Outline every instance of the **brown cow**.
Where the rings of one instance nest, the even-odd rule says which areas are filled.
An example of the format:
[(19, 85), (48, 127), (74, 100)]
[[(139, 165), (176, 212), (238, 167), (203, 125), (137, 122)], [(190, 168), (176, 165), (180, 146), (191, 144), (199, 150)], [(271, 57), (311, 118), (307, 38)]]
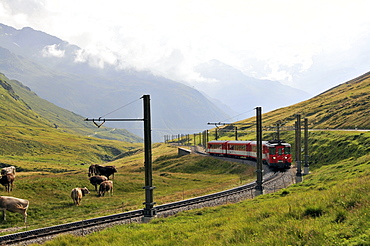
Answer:
[(86, 194), (90, 194), (89, 190), (85, 187), (83, 188), (76, 188), (72, 189), (71, 193), (71, 197), (75, 205), (79, 206), (82, 199), (82, 197), (86, 195)]
[(103, 181), (100, 185), (99, 189), (99, 193), (98, 196), (101, 197), (99, 196), (104, 196), (105, 194), (105, 192), (109, 192), (111, 197), (112, 195), (113, 197), (113, 181), (109, 180), (105, 181)]
[(109, 176), (112, 175), (113, 175), (113, 178), (111, 179), (114, 179), (114, 173), (118, 172), (115, 166), (103, 166), (96, 164), (91, 164), (88, 171), (88, 176), (90, 177), (94, 175), (103, 175), (107, 177), (109, 180)]
[(89, 179), (91, 184), (95, 186), (95, 191), (97, 191), (97, 185), (99, 185), (104, 181), (105, 181), (109, 179), (105, 176), (101, 176), (95, 175), (97, 176), (90, 177), (90, 179)]
[(1, 176), (0, 181), (0, 183), (4, 186), (5, 186), (7, 192), (10, 193), (8, 192), (12, 191), (13, 187), (13, 183), (15, 179), (14, 175), (12, 173), (8, 173), (5, 175)]
[(94, 164), (90, 165), (90, 166), (88, 170), (88, 177), (90, 177), (94, 175), (99, 175), (99, 174), (96, 168), (97, 165)]
[(13, 197), (5, 196), (0, 196), (0, 209), (3, 210), (3, 220), (6, 220), (6, 210), (12, 212), (16, 212), (22, 214), (24, 217), (24, 223), (28, 222), (27, 221), (27, 210), (29, 206), (29, 201), (27, 200)]
[(112, 175), (113, 177), (112, 179), (114, 179), (114, 174), (115, 172), (116, 174), (117, 170), (115, 166), (105, 166), (95, 165), (95, 167), (97, 171), (98, 175), (103, 175), (107, 177), (109, 180), (109, 176)]

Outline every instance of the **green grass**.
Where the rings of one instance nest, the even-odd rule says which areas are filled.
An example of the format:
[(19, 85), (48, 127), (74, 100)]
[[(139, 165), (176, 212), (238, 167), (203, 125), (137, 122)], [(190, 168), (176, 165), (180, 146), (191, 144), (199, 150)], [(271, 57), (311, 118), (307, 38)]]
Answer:
[(303, 182), (272, 194), (262, 195), (252, 200), (247, 200), (236, 204), (186, 211), (165, 219), (161, 218), (153, 219), (149, 224), (134, 224), (118, 226), (83, 237), (77, 237), (69, 235), (60, 237), (52, 241), (45, 243), (45, 245), (71, 245), (77, 243), (81, 245), (90, 245), (94, 244), (111, 245), (269, 245), (370, 245), (370, 195), (368, 191), (370, 187), (370, 155), (366, 154), (358, 158), (351, 157), (330, 165), (323, 165), (304, 178)]
[[(143, 208), (143, 203), (145, 199), (143, 187), (144, 183), (143, 152), (139, 152), (108, 163), (116, 166), (118, 170), (114, 178), (114, 196), (97, 197), (93, 186), (89, 183), (87, 175), (89, 164), (84, 164), (79, 161), (73, 161), (69, 160), (78, 155), (71, 152), (71, 156), (66, 158), (56, 155), (54, 159), (45, 157), (44, 161), (37, 157), (33, 160), (29, 157), (1, 157), (0, 162), (9, 164), (17, 164), (17, 173), (14, 190), (9, 194), (13, 196), (30, 200), (28, 224), (28, 229), (32, 229), (117, 213)], [(187, 156), (178, 157), (175, 153), (177, 153), (177, 147), (155, 144), (153, 148), (153, 184), (156, 188), (154, 191), (155, 201), (158, 205), (170, 202), (202, 195), (234, 187), (254, 179), (254, 169), (246, 165), (223, 161), (219, 161), (209, 157)], [(74, 206), (70, 194), (72, 188), (86, 186), (92, 193), (84, 197), (79, 207)], [(0, 225), (0, 234), (7, 234), (7, 231), (1, 232), (1, 230), (14, 227), (21, 227), (23, 223), (19, 214), (8, 213), (8, 220)], [(163, 163), (170, 161), (174, 163), (178, 162), (184, 165), (184, 170), (172, 169)], [(2, 190), (1, 195), (8, 195)]]

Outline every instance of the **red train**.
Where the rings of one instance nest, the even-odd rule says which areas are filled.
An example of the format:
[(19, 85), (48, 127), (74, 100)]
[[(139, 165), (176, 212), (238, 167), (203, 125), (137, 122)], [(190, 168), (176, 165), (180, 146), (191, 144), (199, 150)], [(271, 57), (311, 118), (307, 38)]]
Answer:
[[(257, 156), (257, 141), (229, 141), (216, 140), (208, 142), (207, 147), (207, 152), (211, 155), (223, 156), (230, 157), (239, 158), (252, 159), (256, 160)], [(290, 168), (292, 161), (291, 150), (291, 146), (290, 144), (280, 140), (272, 140), (270, 141), (262, 141), (262, 158), (263, 162), (271, 167), (275, 168), (284, 169)]]

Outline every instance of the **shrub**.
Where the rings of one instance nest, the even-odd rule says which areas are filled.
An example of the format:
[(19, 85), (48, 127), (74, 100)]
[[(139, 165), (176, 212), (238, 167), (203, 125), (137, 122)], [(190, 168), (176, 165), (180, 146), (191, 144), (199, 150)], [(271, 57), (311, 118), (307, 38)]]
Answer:
[(310, 217), (314, 218), (322, 216), (324, 212), (322, 208), (318, 207), (310, 207), (306, 208), (303, 214), (304, 217)]
[(347, 213), (343, 211), (339, 211), (339, 213), (338, 211), (336, 217), (334, 221), (337, 223), (340, 223), (345, 221), (347, 217), (346, 214)]

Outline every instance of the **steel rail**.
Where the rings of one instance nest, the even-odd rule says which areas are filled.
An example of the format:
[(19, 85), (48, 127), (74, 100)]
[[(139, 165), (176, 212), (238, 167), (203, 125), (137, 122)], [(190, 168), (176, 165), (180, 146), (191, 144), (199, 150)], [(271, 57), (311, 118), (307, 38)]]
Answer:
[(0, 245), (13, 244), (31, 240), (34, 239), (39, 238), (56, 235), (62, 233), (69, 232), (81, 229), (86, 229), (90, 227), (93, 227), (117, 221), (128, 220), (135, 218), (142, 218), (142, 210), (136, 210), (123, 213), (106, 216), (85, 220), (69, 223), (48, 227), (31, 230), (23, 232), (16, 233), (3, 236), (0, 237)]

